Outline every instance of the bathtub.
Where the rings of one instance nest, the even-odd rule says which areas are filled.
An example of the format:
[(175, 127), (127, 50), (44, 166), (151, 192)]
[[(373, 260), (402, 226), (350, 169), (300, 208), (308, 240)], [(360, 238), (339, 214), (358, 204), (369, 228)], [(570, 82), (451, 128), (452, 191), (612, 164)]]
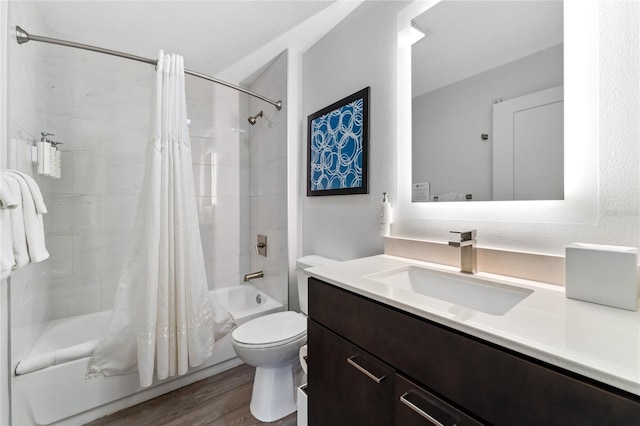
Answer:
[[(85, 423), (218, 373), (243, 363), (236, 355), (231, 343), (231, 333), (215, 343), (213, 354), (203, 365), (191, 369), (185, 376), (177, 376), (161, 381), (156, 381), (148, 388), (140, 387), (137, 372), (125, 375), (84, 379), (90, 357), (84, 357), (21, 375), (14, 375), (12, 379), (12, 424), (17, 425), (76, 425)], [(28, 358), (37, 357), (51, 352), (84, 345), (99, 339), (107, 327), (111, 311), (103, 311), (95, 313), (52, 321), (47, 325)], [(210, 296), (228, 310), (239, 325), (259, 316), (284, 310), (284, 306), (251, 285), (239, 285), (210, 291)]]

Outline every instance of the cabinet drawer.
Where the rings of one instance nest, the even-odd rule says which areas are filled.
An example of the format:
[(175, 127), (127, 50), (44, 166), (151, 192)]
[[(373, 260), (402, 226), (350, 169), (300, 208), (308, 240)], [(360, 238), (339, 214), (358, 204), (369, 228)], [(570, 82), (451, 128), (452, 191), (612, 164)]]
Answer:
[(359, 426), (388, 426), (393, 424), (394, 370), (365, 352), (310, 319), (308, 325), (308, 417), (310, 426)]
[(401, 376), (396, 373), (395, 380), (395, 424), (405, 426), (424, 426), (428, 425), (459, 426), (480, 426), (481, 424), (436, 396), (412, 382)]
[(640, 424), (640, 397), (617, 390), (554, 367), (550, 368), (546, 365), (497, 346), (311, 278), (309, 284), (309, 312), (311, 318), (369, 352), (402, 373), (486, 422), (497, 425), (540, 425), (544, 424), (617, 425)]

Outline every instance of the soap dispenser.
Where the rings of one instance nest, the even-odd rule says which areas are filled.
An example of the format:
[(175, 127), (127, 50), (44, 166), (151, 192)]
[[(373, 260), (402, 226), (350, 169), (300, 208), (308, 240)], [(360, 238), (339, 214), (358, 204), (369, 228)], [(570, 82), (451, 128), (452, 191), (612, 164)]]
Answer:
[(54, 136), (53, 134), (42, 132), (41, 135), (42, 135), (41, 139), (37, 144), (38, 163), (37, 170), (38, 174), (49, 176), (51, 173), (51, 149), (52, 147), (51, 142), (48, 138), (48, 136)]
[(387, 194), (385, 191), (383, 194), (383, 199), (380, 207), (379, 228), (380, 232), (380, 236), (385, 237), (390, 236), (391, 214), (391, 206), (388, 200)]

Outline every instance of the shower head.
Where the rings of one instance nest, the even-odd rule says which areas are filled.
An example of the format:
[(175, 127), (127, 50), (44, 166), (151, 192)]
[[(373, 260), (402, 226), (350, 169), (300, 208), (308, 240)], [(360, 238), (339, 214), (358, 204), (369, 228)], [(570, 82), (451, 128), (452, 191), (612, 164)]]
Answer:
[(248, 122), (252, 125), (255, 125), (257, 121), (258, 118), (263, 117), (263, 111), (261, 110), (260, 112), (255, 115), (248, 118)]

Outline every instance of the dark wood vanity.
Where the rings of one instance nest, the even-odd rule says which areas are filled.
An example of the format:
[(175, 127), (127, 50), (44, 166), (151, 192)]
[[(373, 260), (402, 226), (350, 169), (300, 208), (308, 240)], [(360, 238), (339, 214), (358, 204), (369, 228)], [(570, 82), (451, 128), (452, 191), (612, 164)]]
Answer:
[(479, 424), (512, 425), (640, 425), (640, 397), (559, 368), (323, 282), (314, 278), (309, 278), (308, 369), (309, 424), (313, 426), (358, 425), (475, 425)]

